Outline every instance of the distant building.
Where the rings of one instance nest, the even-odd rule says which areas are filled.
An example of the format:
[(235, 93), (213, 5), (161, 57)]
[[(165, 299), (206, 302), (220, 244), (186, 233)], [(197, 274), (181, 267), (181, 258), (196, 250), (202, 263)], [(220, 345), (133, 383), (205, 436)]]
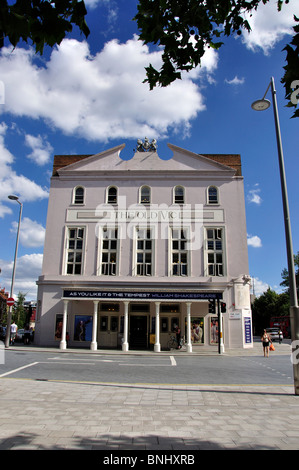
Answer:
[[(178, 325), (189, 352), (202, 346), (217, 347), (221, 335), (221, 348), (252, 347), (252, 330), (244, 194), (240, 155), (200, 155), (169, 144), (173, 157), (165, 161), (158, 156), (155, 141), (140, 141), (132, 159), (126, 161), (120, 157), (124, 144), (96, 155), (55, 155), (49, 200), (42, 274), (38, 280), (38, 291), (35, 342), (41, 345), (59, 345), (59, 347), (120, 348), (124, 351), (135, 348), (161, 350), (166, 349), (170, 336)], [(219, 318), (222, 326), (219, 333)]]
[(23, 306), (26, 313), (26, 318), (30, 327), (34, 327), (35, 326), (36, 308), (36, 301), (24, 301)]
[(9, 297), (9, 293), (5, 291), (5, 288), (1, 288), (3, 289), (0, 289), (0, 325), (2, 324), (5, 314), (6, 316), (7, 310), (7, 300)]

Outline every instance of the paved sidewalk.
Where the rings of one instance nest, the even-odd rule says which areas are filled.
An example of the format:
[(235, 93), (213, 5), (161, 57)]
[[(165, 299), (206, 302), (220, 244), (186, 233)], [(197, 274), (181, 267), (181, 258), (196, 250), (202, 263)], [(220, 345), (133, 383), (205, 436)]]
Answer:
[[(129, 450), (194, 452), (203, 449), (211, 450), (222, 449), (299, 449), (299, 396), (294, 396), (293, 386), (237, 385), (171, 385), (79, 383), (52, 381), (39, 381), (8, 378), (0, 378), (0, 450), (33, 449), (47, 450), (64, 449), (76, 449), (122, 451)], [(239, 354), (262, 355), (261, 345), (257, 344), (251, 351), (239, 351)], [(274, 354), (289, 354), (290, 346), (283, 344), (277, 347)]]
[(0, 400), (1, 406), (0, 429), (0, 449), (39, 449), (52, 450), (56, 449), (121, 450), (153, 450), (191, 451), (203, 449), (299, 449), (299, 397), (293, 394), (293, 388), (289, 386), (213, 386), (209, 385), (191, 386), (109, 384), (46, 382), (28, 380), (1, 378), (0, 383)]

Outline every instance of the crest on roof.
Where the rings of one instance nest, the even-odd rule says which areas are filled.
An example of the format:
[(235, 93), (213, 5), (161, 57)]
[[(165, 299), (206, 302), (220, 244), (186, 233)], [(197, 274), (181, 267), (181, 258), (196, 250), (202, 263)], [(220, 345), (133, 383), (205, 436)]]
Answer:
[(142, 152), (152, 151), (156, 151), (157, 149), (157, 141), (154, 139), (150, 142), (148, 138), (146, 136), (143, 142), (141, 139), (138, 139), (137, 142), (137, 151)]

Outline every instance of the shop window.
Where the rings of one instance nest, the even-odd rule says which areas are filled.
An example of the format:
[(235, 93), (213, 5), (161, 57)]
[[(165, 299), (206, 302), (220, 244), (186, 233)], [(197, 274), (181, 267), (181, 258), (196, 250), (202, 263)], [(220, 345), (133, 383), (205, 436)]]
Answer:
[(74, 328), (74, 340), (77, 341), (83, 342), (84, 341), (91, 341), (92, 339), (92, 334), (93, 318), (92, 316), (82, 315), (76, 315), (75, 317)]
[(55, 340), (59, 340), (59, 342), (62, 338), (63, 319), (63, 315), (61, 314), (56, 314), (55, 323)]
[(210, 317), (210, 344), (216, 344), (219, 342), (218, 339), (219, 335), (218, 326), (218, 319)]
[[(195, 344), (203, 344), (204, 342), (204, 318), (202, 317), (191, 317), (191, 342)], [(187, 326), (186, 328), (186, 338), (187, 336)]]

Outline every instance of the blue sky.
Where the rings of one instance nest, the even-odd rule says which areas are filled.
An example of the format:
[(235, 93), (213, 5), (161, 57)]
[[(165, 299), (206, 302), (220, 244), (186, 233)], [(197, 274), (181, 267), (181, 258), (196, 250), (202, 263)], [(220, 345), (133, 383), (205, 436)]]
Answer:
[(142, 82), (145, 77), (144, 67), (151, 63), (159, 67), (161, 50), (144, 46), (136, 39), (137, 27), (132, 19), (136, 12), (136, 1), (112, 0), (87, 0), (88, 15), (87, 21), (92, 33), (86, 42), (76, 31), (58, 47), (46, 50), (42, 58), (25, 44), (13, 50), (8, 44), (0, 53), (0, 80), (3, 86), (0, 108), (0, 238), (0, 287), (10, 292), (12, 267), (14, 254), (19, 205), (7, 199), (8, 194), (17, 194), (24, 204), (14, 294), (23, 291), (29, 301), (36, 298), (36, 281), (41, 272), (41, 267), (49, 188), (54, 154), (94, 154), (126, 142), (124, 157), (132, 156), (138, 138), (157, 138), (159, 155), (166, 158), (170, 156), (167, 142), (197, 153), (241, 153), (244, 180), (250, 274), (255, 280), (255, 293), (260, 294), (269, 286), (279, 292), (282, 268), (287, 267), (283, 214), (273, 111), (273, 107), (261, 113), (251, 110), (251, 103), (264, 95), (272, 75), (275, 79), (285, 162), (291, 219), (294, 253), (299, 252), (298, 155), (298, 119), (291, 119), (292, 111), (285, 107), (284, 90), (280, 82), (285, 64), (285, 52), (281, 51), (290, 38), (293, 14), (299, 15), (299, 3), (293, 0), (277, 14), (275, 2), (261, 7), (251, 20), (253, 30), (251, 34), (225, 40), (225, 44), (218, 52), (208, 49), (201, 67), (193, 71), (166, 89), (157, 89), (151, 92)]

